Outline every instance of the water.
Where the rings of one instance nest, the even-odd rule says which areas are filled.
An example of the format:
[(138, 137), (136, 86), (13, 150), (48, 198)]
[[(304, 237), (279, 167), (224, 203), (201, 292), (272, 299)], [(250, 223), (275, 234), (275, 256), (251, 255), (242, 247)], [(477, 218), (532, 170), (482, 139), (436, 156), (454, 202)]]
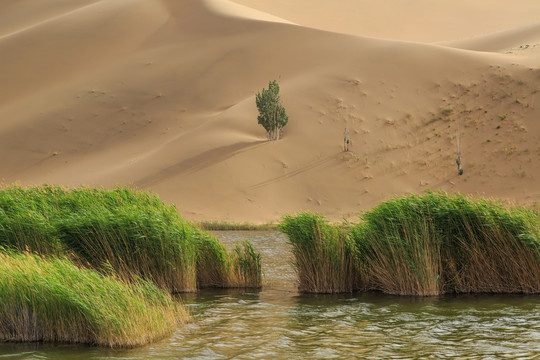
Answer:
[(130, 350), (110, 350), (81, 346), (25, 344), (0, 344), (0, 359), (233, 359), (409, 359), (531, 359), (540, 358), (540, 296), (448, 296), (428, 298), (390, 296), (379, 294), (361, 294), (333, 296), (307, 296), (296, 293), (295, 277), (290, 250), (281, 234), (273, 232), (228, 232), (216, 234), (228, 245), (243, 238), (250, 238), (263, 256), (264, 280), (265, 287), (261, 292), (239, 291), (204, 291), (197, 294), (184, 295), (182, 299), (192, 315), (193, 322), (177, 331), (169, 338), (149, 346)]

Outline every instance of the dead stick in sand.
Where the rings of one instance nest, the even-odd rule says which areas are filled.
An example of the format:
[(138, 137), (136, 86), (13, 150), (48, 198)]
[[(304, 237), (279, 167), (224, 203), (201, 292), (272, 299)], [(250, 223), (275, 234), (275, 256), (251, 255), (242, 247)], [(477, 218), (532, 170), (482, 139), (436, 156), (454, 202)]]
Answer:
[(348, 152), (349, 150), (350, 138), (350, 134), (348, 129), (346, 128), (345, 127), (344, 136), (344, 152)]
[(462, 141), (461, 134), (460, 126), (458, 123), (458, 131), (456, 139), (457, 143), (457, 157), (456, 162), (458, 169), (458, 175), (462, 175), (463, 174), (463, 170), (461, 166), (462, 161), (461, 158), (462, 143), (460, 142)]

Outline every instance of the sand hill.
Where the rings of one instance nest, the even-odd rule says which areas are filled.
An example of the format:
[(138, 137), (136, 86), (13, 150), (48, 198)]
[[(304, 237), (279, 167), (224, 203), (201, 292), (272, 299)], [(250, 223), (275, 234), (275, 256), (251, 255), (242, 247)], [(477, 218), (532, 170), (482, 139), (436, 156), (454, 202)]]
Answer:
[[(345, 0), (337, 4), (315, 0), (203, 0), (5, 0), (0, 5), (0, 178), (4, 183), (114, 186), (125, 183), (156, 192), (166, 201), (175, 203), (185, 217), (195, 219), (264, 222), (279, 219), (282, 214), (310, 209), (340, 220), (398, 194), (436, 189), (500, 198), (526, 205), (540, 200), (540, 1), (524, 0), (510, 4), (502, 0), (477, 0), (472, 6), (469, 2), (417, 0), (413, 3), (396, 0), (374, 2)], [(280, 81), (282, 99), (290, 118), (281, 141), (268, 142), (256, 119), (255, 94), (275, 78)], [(458, 139), (461, 144), (464, 174), (458, 177), (456, 162)], [(350, 129), (351, 151), (343, 152), (343, 129)]]

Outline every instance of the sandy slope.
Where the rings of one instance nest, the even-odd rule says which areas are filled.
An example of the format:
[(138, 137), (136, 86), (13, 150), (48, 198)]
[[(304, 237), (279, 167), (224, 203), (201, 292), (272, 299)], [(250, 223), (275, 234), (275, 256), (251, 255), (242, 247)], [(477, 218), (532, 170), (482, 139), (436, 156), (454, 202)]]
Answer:
[(434, 42), (458, 40), (505, 30), (540, 21), (540, 3), (536, 0), (517, 0), (510, 3), (506, 0), (457, 0), (453, 1), (413, 0), (385, 0), (381, 1), (363, 0), (316, 1), (308, 0), (233, 0), (237, 3), (255, 8), (305, 26), (332, 31), (362, 36), (420, 42)]
[[(407, 38), (416, 41), (449, 41), (438, 45), (376, 39), (316, 30), (294, 10), (263, 12), (287, 3), (267, 0), (236, 2), (257, 7), (257, 11), (223, 0), (11, 0), (0, 3), (0, 176), (4, 182), (114, 185), (130, 184), (157, 192), (166, 201), (174, 202), (185, 216), (194, 219), (222, 219), (260, 222), (278, 219), (284, 213), (310, 209), (338, 218), (350, 216), (396, 194), (436, 189), (494, 196), (523, 203), (540, 202), (540, 27), (531, 22), (530, 12), (540, 9), (540, 4), (524, 1), (519, 12), (496, 3), (487, 13), (507, 16), (504, 24), (497, 23), (492, 17), (461, 32), (452, 27), (439, 28), (439, 35), (429, 39)], [(274, 78), (280, 78), (282, 98), (291, 119), (281, 141), (266, 142), (264, 130), (257, 125), (254, 94)], [(456, 135), (461, 134), (464, 176), (456, 175)], [(365, 33), (373, 36), (402, 39), (402, 28), (383, 26), (387, 35)], [(452, 13), (469, 10), (470, 5), (444, 1), (442, 7)], [(350, 128), (352, 144), (349, 154), (342, 151), (344, 127)], [(423, 14), (417, 14), (416, 33), (427, 33)], [(385, 1), (394, 10), (413, 11), (404, 3)], [(344, 11), (320, 2), (329, 11)], [(328, 28), (330, 12), (320, 27)], [(391, 18), (379, 17), (379, 22), (386, 25)]]

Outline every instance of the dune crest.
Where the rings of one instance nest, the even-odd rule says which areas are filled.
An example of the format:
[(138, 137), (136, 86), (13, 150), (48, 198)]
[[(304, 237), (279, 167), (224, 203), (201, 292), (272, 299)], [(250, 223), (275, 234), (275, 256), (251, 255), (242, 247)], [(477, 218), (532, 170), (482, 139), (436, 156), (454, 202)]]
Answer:
[(225, 0), (203, 0), (203, 2), (208, 8), (228, 16), (243, 18), (254, 20), (292, 24), (292, 22), (270, 14), (260, 11), (254, 9), (250, 7), (241, 5), (231, 1)]
[(479, 36), (453, 43), (446, 43), (443, 45), (458, 47), (465, 49), (487, 51), (498, 51), (525, 43), (534, 43), (540, 41), (540, 22), (532, 24), (481, 36)]
[(510, 5), (506, 0), (444, 1), (418, 0), (411, 1), (395, 0), (374, 1), (368, 0), (341, 0), (336, 2), (304, 0), (231, 0), (237, 3), (257, 9), (291, 21), (299, 25), (359, 36), (418, 42), (429, 42), (456, 41), (506, 30), (538, 22), (538, 14), (540, 10), (540, 3), (535, 0), (520, 0)]

